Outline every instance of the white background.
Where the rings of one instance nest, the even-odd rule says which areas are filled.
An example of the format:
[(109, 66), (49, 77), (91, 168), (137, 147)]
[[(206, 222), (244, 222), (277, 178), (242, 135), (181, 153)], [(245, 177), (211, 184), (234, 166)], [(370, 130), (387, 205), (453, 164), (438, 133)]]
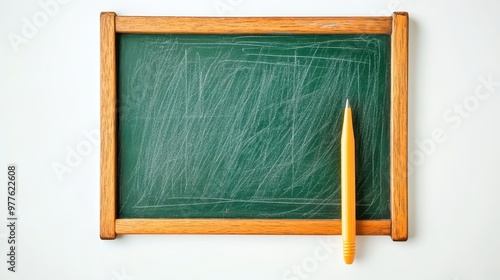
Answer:
[[(0, 236), (0, 279), (101, 279), (105, 280), (202, 279), (500, 279), (500, 273), (500, 32), (499, 1), (313, 1), (229, 0), (155, 1), (96, 1), (68, 0), (47, 14), (40, 4), (51, 1), (0, 1), (0, 178)], [(115, 11), (118, 15), (289, 16), (388, 15), (394, 10), (408, 11), (410, 16), (409, 161), (413, 167), (409, 179), (409, 240), (400, 244), (387, 237), (359, 237), (355, 262), (350, 267), (343, 263), (339, 237), (309, 236), (208, 236), (186, 235), (124, 236), (112, 241), (99, 240), (99, 148), (84, 135), (99, 130), (99, 15), (101, 11)], [(18, 273), (7, 272), (6, 169), (9, 163), (16, 163), (19, 169), (18, 210)], [(78, 148), (87, 150), (79, 161), (68, 162), (69, 155)], [(28, 23), (39, 23), (35, 30), (22, 31)], [(67, 166), (66, 173), (55, 172), (54, 166)]]

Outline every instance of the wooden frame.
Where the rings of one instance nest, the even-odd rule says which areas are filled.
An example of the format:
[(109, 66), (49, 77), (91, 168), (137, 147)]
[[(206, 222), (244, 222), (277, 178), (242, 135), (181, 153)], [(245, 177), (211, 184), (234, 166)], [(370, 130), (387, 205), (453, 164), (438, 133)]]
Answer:
[(391, 218), (387, 220), (357, 220), (357, 233), (361, 235), (390, 235), (394, 241), (405, 241), (408, 235), (407, 176), (407, 104), (408, 60), (408, 14), (404, 12), (396, 12), (390, 17), (348, 17), (318, 18), (243, 18), (171, 17), (139, 17), (117, 16), (112, 12), (101, 13), (101, 184), (100, 239), (115, 239), (117, 234), (321, 234), (330, 235), (341, 234), (341, 220), (285, 220), (243, 219), (116, 219), (117, 192), (116, 169), (116, 118), (117, 91), (116, 86), (116, 47), (115, 38), (117, 33), (138, 33), (143, 34), (158, 33), (181, 34), (262, 34), (277, 33), (300, 34), (391, 34), (391, 168), (390, 194), (391, 204)]

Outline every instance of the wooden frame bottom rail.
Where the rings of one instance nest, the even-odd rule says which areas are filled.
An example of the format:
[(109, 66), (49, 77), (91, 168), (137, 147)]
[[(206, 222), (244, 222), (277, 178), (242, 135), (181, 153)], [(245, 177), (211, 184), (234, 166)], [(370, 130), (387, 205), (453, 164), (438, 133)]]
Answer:
[[(116, 234), (279, 234), (312, 235), (341, 235), (341, 220), (291, 220), (249, 219), (117, 219), (115, 223)], [(390, 235), (391, 231), (391, 220), (357, 220), (357, 235)]]

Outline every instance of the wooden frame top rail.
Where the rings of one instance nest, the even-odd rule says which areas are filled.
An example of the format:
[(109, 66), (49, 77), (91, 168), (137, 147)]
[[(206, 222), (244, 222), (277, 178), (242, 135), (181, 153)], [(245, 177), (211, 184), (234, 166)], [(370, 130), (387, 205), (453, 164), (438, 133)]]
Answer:
[(181, 34), (282, 34), (280, 33), (288, 34), (390, 34), (392, 30), (392, 17), (301, 17), (297, 18), (285, 17), (242, 17), (238, 18), (220, 17), (146, 17), (124, 16), (116, 16), (115, 20), (116, 30), (117, 33), (152, 34), (158, 33)]

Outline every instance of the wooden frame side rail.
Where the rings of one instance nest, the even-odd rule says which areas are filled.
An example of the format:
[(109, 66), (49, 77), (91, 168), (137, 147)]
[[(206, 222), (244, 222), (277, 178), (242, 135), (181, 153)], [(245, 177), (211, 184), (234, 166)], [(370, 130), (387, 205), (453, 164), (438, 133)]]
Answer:
[(100, 120), (101, 142), (100, 182), (101, 186), (100, 209), (100, 235), (101, 239), (112, 239), (116, 238), (115, 222), (116, 218), (116, 177), (117, 173), (116, 168), (116, 102), (117, 98), (116, 85), (116, 46), (115, 39), (116, 35), (115, 28), (115, 13), (102, 13), (101, 16), (101, 85), (101, 116)]
[(101, 239), (115, 239), (117, 234), (317, 234), (332, 235), (341, 234), (341, 220), (290, 220), (268, 219), (116, 219), (117, 195), (116, 167), (117, 161), (116, 106), (117, 102), (116, 75), (116, 33), (155, 34), (159, 33), (178, 34), (361, 34), (391, 34), (391, 159), (391, 179), (390, 186), (391, 216), (390, 220), (357, 220), (357, 231), (358, 235), (390, 235), (394, 241), (406, 240), (408, 236), (407, 183), (407, 97), (408, 65), (408, 14), (404, 12), (394, 13), (392, 17), (354, 17), (312, 18), (239, 18), (177, 17), (139, 17), (117, 16), (112, 12), (101, 13), (101, 194), (100, 233)]
[(391, 219), (392, 223), (391, 234), (392, 239), (396, 241), (406, 241), (408, 237), (407, 168), (407, 119), (408, 111), (407, 107), (408, 97), (408, 14), (405, 12), (394, 13), (393, 18), (391, 40), (391, 179), (390, 183), (391, 213)]

